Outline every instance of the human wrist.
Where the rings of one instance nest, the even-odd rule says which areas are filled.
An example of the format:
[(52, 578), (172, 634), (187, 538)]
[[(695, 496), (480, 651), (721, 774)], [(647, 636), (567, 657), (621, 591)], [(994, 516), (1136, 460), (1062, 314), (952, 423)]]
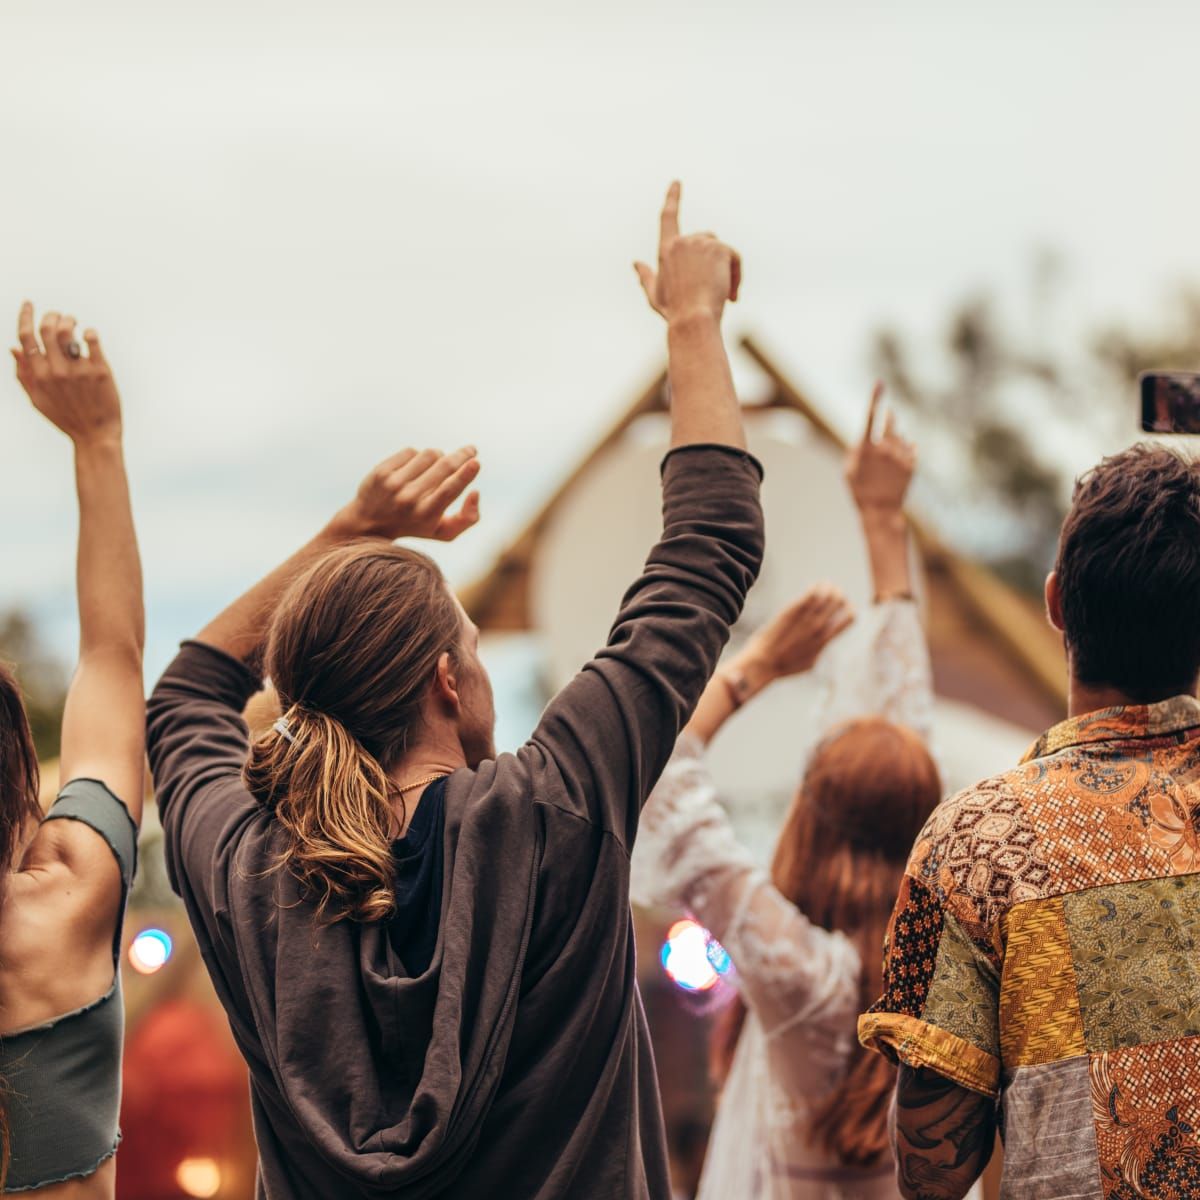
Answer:
[(318, 537), (333, 544), (337, 544), (372, 537), (384, 538), (382, 534), (373, 529), (356, 507), (355, 503), (351, 502), (336, 513), (321, 531)]
[(720, 312), (697, 302), (667, 316), (668, 338), (684, 338), (711, 333), (719, 330), (721, 321)]
[(77, 435), (70, 435), (75, 454), (79, 458), (119, 455), (123, 454), (123, 440), (120, 425), (113, 428), (100, 429)]
[(774, 669), (769, 658), (757, 647), (751, 645), (735, 656), (723, 670), (735, 686), (739, 701), (743, 704), (771, 684), (778, 674)]
[(872, 503), (858, 503), (858, 509), (861, 523), (868, 537), (888, 537), (905, 539), (908, 531), (907, 518), (902, 508), (896, 505)]

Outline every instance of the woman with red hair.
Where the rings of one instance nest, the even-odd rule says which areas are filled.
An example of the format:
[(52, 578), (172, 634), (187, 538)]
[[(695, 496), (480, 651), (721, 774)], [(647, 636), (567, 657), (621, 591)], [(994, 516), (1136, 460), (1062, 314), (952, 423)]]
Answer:
[(714, 1072), (723, 1085), (699, 1192), (701, 1200), (739, 1196), (742, 1200), (874, 1200), (897, 1196), (886, 1126), (895, 1070), (883, 1059), (858, 1047), (855, 1020), (881, 989), (880, 962), (886, 927), (912, 841), (941, 796), (937, 768), (926, 745), (932, 704), (928, 653), (912, 596), (903, 502), (916, 460), (912, 446), (897, 436), (890, 416), (878, 441), (872, 433), (881, 390), (875, 389), (864, 440), (848, 455), (847, 478), (862, 520), (875, 590), (868, 699), (863, 714), (831, 728), (816, 746), (785, 820), (769, 873), (761, 870), (733, 834), (705, 764), (705, 747), (733, 712), (774, 680), (811, 669), (821, 650), (855, 619), (845, 598), (833, 586), (818, 586), (781, 612), (714, 676), (645, 810), (635, 861), (635, 899), (685, 907), (724, 945), (734, 965), (738, 997), (718, 1022), (712, 1047)]

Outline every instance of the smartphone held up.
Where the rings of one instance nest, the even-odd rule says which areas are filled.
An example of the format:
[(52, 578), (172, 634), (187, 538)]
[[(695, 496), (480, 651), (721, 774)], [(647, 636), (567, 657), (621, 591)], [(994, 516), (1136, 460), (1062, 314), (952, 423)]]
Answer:
[(1141, 403), (1141, 426), (1143, 431), (1164, 434), (1200, 434), (1200, 372), (1146, 372), (1139, 376)]

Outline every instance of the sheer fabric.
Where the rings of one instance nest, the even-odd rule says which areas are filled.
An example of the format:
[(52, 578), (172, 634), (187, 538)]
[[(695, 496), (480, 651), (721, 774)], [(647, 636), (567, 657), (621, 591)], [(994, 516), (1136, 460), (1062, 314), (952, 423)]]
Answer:
[[(700, 741), (684, 735), (645, 809), (633, 862), (633, 897), (638, 903), (686, 908), (724, 945), (735, 967), (734, 980), (749, 1010), (715, 1119), (699, 1193), (700, 1200), (892, 1200), (897, 1196), (892, 1163), (870, 1171), (845, 1167), (806, 1139), (811, 1113), (842, 1075), (856, 1042), (861, 962), (857, 950), (844, 935), (817, 927), (780, 893), (738, 840), (717, 797)], [(846, 717), (876, 713), (914, 729), (928, 740), (933, 711), (929, 655), (914, 603), (895, 600), (872, 609), (868, 619), (876, 622), (868, 661), (857, 678), (834, 683), (820, 722), (826, 730)]]

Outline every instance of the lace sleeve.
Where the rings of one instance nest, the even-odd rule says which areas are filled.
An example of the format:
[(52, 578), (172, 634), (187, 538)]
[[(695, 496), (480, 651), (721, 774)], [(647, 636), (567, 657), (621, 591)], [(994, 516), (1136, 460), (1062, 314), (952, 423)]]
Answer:
[(739, 991), (757, 1013), (767, 1035), (791, 1026), (796, 1020), (844, 1025), (855, 1011), (860, 963), (856, 949), (842, 934), (829, 932), (814, 925), (774, 887), (736, 837), (720, 803), (706, 763), (702, 743), (686, 735), (680, 738), (671, 760), (647, 804), (633, 858), (631, 892), (637, 903), (675, 906), (689, 910), (726, 948), (734, 965)]
[(929, 744), (933, 723), (933, 695), (930, 656), (917, 605), (910, 600), (891, 600), (878, 606), (878, 625), (870, 654), (870, 666), (876, 711), (883, 717), (913, 729)]
[(756, 870), (751, 853), (738, 841), (718, 797), (705, 758), (703, 743), (686, 734), (678, 739), (674, 752), (643, 811), (631, 868), (631, 898), (638, 904), (687, 908), (720, 941)]
[(875, 605), (865, 613), (866, 637), (851, 653), (822, 655), (814, 672), (822, 693), (816, 745), (842, 722), (872, 713), (912, 728), (928, 743), (931, 737), (933, 710), (932, 675), (927, 644), (917, 608), (913, 601), (894, 600)]
[(811, 1033), (815, 1027), (843, 1031), (856, 1014), (859, 1004), (860, 957), (854, 945), (841, 932), (831, 932), (815, 925), (761, 874), (748, 888), (744, 900), (721, 940), (736, 969), (738, 986), (748, 1006), (756, 1012), (767, 1037), (775, 1037), (801, 1021)]

